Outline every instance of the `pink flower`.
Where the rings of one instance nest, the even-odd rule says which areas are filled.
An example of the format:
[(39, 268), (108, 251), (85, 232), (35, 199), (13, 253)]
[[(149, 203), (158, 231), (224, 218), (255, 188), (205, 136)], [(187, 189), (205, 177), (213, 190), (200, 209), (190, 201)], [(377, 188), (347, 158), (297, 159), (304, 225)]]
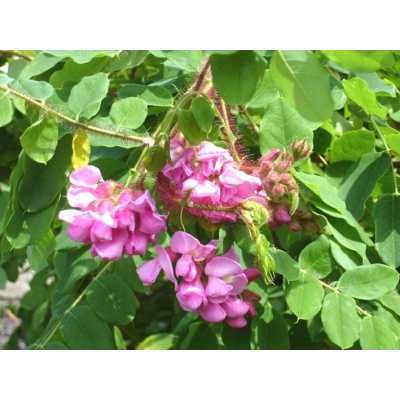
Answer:
[[(240, 203), (249, 198), (264, 199), (265, 195), (262, 189), (260, 177), (250, 175), (240, 170), (238, 165), (233, 160), (227, 149), (221, 148), (208, 141), (204, 141), (197, 146), (189, 146), (180, 133), (171, 139), (171, 163), (167, 164), (159, 174), (157, 185), (159, 194), (164, 203), (171, 208), (178, 208), (183, 203), (187, 203), (187, 210), (193, 215), (204, 217), (215, 223), (226, 221), (233, 222), (237, 220), (237, 215), (234, 210)], [(219, 210), (218, 208), (227, 208), (227, 210)]]
[(99, 170), (93, 166), (85, 166), (70, 174), (70, 186), (67, 192), (67, 200), (74, 209), (64, 210), (59, 213), (59, 218), (69, 224), (67, 232), (70, 238), (75, 241), (91, 244), (92, 255), (108, 260), (114, 260), (119, 258), (124, 254), (132, 255), (145, 253), (149, 242), (155, 242), (158, 235), (166, 229), (165, 217), (157, 213), (154, 201), (148, 192), (134, 191), (114, 181), (104, 181)]
[(245, 290), (249, 282), (261, 276), (259, 271), (253, 268), (242, 269), (237, 256), (232, 248), (222, 256), (216, 256), (216, 243), (212, 241), (206, 245), (202, 245), (196, 238), (186, 232), (176, 232), (171, 239), (170, 246), (167, 250), (157, 247), (157, 258), (146, 262), (138, 268), (138, 274), (143, 283), (147, 285), (154, 283), (162, 269), (168, 280), (174, 283), (178, 302), (185, 311), (198, 313), (205, 320), (214, 324), (225, 320), (232, 327), (241, 328), (247, 324), (245, 315), (255, 315), (255, 293), (251, 299), (252, 292)]

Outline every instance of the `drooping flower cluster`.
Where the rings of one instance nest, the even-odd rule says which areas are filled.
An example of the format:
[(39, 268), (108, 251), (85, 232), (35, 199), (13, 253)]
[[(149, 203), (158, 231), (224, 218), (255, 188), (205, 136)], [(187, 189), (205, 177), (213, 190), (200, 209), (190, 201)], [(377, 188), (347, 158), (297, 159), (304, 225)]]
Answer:
[(73, 172), (69, 177), (70, 186), (67, 192), (67, 199), (69, 204), (73, 209), (64, 210), (59, 213), (59, 218), (69, 224), (67, 232), (70, 238), (75, 241), (91, 244), (92, 254), (108, 260), (119, 259), (123, 254), (136, 255), (145, 253), (149, 242), (155, 242), (158, 235), (166, 229), (165, 217), (157, 213), (154, 201), (148, 192), (132, 190), (114, 181), (104, 181), (98, 168), (91, 166), (85, 166)]
[(167, 164), (160, 173), (158, 179), (158, 190), (161, 200), (171, 208), (178, 208), (184, 204), (189, 206), (188, 211), (193, 215), (207, 218), (214, 223), (225, 221), (233, 222), (237, 220), (237, 214), (232, 210), (246, 199), (255, 199), (265, 204), (265, 196), (260, 179), (256, 176), (250, 175), (240, 170), (227, 149), (221, 148), (208, 141), (204, 141), (197, 146), (189, 146), (181, 134), (177, 134), (170, 142), (171, 163)]
[(166, 249), (159, 246), (156, 247), (157, 256), (152, 260), (146, 262), (138, 268), (138, 274), (144, 285), (150, 285), (154, 283), (162, 269), (165, 274), (166, 278), (174, 284), (178, 302), (184, 310), (198, 314), (205, 320), (212, 323), (224, 321), (232, 327), (239, 328), (246, 326), (247, 322), (245, 316), (256, 314), (255, 305), (259, 298), (256, 294), (246, 289), (249, 281), (256, 279), (260, 274), (258, 270), (254, 268), (242, 269), (233, 248), (221, 257), (216, 255), (216, 243), (212, 241), (206, 245), (202, 245), (197, 239), (187, 233), (179, 231), (175, 233), (171, 239), (170, 246)]

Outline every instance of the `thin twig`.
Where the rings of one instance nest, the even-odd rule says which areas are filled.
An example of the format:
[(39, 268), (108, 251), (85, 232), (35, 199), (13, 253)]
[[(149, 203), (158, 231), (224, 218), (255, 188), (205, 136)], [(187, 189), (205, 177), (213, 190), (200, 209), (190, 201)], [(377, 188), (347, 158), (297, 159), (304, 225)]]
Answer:
[(10, 94), (21, 99), (53, 116), (62, 120), (70, 124), (85, 130), (89, 132), (92, 132), (109, 137), (116, 138), (124, 141), (128, 141), (137, 143), (141, 143), (144, 145), (153, 145), (153, 139), (149, 137), (143, 137), (131, 135), (125, 135), (117, 131), (101, 128), (91, 125), (85, 123), (74, 119), (54, 109), (48, 105), (43, 102), (38, 101), (29, 96), (22, 93), (14, 89), (4, 85), (0, 85), (0, 90), (6, 94)]

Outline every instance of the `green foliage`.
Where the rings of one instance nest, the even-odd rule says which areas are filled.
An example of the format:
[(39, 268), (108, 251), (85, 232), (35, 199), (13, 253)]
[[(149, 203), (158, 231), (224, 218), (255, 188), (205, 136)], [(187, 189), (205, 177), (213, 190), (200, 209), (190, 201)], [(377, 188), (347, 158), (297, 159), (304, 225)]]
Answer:
[[(196, 51), (99, 50), (93, 51), (31, 51), (32, 61), (1, 52), (0, 99), (0, 289), (18, 278), (21, 265), (29, 269), (33, 277), (20, 305), (13, 310), (21, 322), (7, 346), (13, 348), (23, 341), (28, 348), (51, 349), (394, 349), (400, 348), (400, 297), (399, 288), (400, 244), (398, 172), (400, 151), (400, 105), (399, 52), (387, 50), (301, 51)], [(124, 184), (134, 182), (151, 191), (162, 214), (168, 215), (168, 230), (158, 241), (166, 246), (175, 230), (186, 229), (204, 243), (217, 238), (219, 255), (234, 246), (243, 266), (269, 269), (274, 265), (273, 285), (257, 278), (248, 288), (259, 296), (255, 315), (246, 317), (248, 324), (243, 330), (203, 321), (197, 314), (181, 310), (170, 282), (160, 278), (150, 287), (142, 285), (136, 267), (155, 256), (153, 243), (143, 256), (127, 257), (107, 263), (91, 255), (87, 245), (69, 240), (66, 225), (57, 218), (59, 211), (67, 208), (68, 175), (76, 168), (87, 163), (99, 167), (104, 177)], [(169, 137), (180, 130), (191, 145), (206, 140), (228, 149), (246, 173), (256, 166), (260, 157), (277, 147), (293, 157), (293, 141), (303, 141), (311, 153), (301, 160), (295, 159), (288, 172), (296, 181), (298, 196), (269, 199), (269, 213), (246, 209), (251, 221), (217, 224), (171, 209), (160, 200), (156, 175), (170, 159)], [(292, 223), (274, 227), (268, 223), (277, 205), (289, 207), (295, 197), (299, 208), (293, 207)]]

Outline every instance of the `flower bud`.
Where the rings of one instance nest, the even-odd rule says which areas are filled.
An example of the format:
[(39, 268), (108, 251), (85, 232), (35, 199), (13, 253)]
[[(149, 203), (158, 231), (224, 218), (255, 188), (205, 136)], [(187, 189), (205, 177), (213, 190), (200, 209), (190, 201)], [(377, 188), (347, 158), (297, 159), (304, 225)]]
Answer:
[(305, 138), (301, 140), (297, 139), (299, 140), (295, 140), (292, 144), (292, 150), (293, 156), (296, 161), (302, 159), (306, 157), (311, 153), (311, 149)]
[(260, 227), (264, 225), (269, 222), (270, 216), (268, 210), (261, 204), (259, 202), (251, 200), (246, 201), (242, 203), (244, 209), (247, 214), (248, 218), (258, 227)]

